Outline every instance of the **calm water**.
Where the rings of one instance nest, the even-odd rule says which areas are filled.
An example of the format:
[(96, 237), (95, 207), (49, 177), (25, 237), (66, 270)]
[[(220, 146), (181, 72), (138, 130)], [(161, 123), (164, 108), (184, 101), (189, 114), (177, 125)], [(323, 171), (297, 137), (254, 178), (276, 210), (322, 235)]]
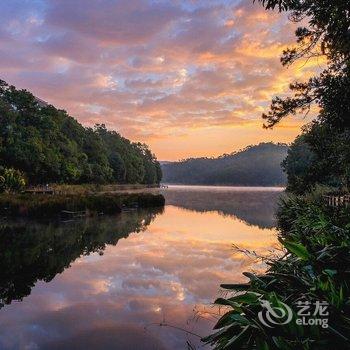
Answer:
[[(164, 190), (167, 202), (164, 210), (124, 212), (117, 216), (70, 223), (32, 224), (18, 222), (0, 226), (0, 298), (3, 302), (0, 312), (0, 349), (171, 349), (185, 349), (187, 340), (197, 347), (199, 343), (197, 337), (174, 328), (179, 327), (199, 335), (205, 335), (210, 332), (218, 311), (209, 304), (220, 294), (219, 284), (244, 281), (241, 272), (265, 269), (261, 265), (233, 249), (232, 244), (261, 253), (266, 253), (276, 245), (273, 211), (281, 189), (191, 187), (175, 186)], [(164, 322), (171, 326), (158, 326)]]

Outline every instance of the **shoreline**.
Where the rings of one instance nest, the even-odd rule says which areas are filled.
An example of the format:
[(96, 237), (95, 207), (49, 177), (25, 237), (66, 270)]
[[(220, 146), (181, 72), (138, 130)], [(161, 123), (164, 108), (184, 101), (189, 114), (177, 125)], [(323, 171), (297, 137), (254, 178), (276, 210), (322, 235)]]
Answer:
[(75, 217), (75, 213), (81, 213), (80, 215), (86, 217), (101, 215), (109, 215), (122, 212), (123, 210), (162, 207), (165, 205), (165, 199), (163, 195), (158, 193), (140, 192), (126, 193), (97, 193), (90, 194), (0, 194), (0, 214), (2, 217), (19, 218), (33, 218), (38, 219), (59, 218), (67, 214)]
[(165, 183), (160, 185), (165, 186), (169, 186), (165, 188), (161, 188), (159, 189), (176, 188), (194, 188), (198, 189), (213, 188), (221, 189), (248, 190), (256, 191), (265, 190), (279, 191), (283, 191), (287, 188), (284, 186), (253, 186), (231, 185), (206, 185), (194, 184), (196, 185), (190, 184), (175, 184)]

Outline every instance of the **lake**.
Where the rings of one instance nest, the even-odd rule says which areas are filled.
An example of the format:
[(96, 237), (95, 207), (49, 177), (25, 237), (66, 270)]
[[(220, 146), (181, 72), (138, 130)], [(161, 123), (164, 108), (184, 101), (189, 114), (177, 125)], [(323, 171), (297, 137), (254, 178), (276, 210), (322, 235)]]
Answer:
[(274, 210), (282, 188), (254, 188), (187, 186), (171, 186), (160, 191), (165, 195), (166, 203), (165, 209), (128, 211), (112, 217), (102, 217), (71, 222), (31, 223), (21, 221), (1, 224), (0, 232), (0, 299), (2, 307), (0, 311), (0, 349), (161, 349), (186, 349), (186, 341), (197, 347), (200, 343), (198, 337), (209, 334), (220, 311), (210, 304), (221, 294), (220, 283), (232, 283), (245, 281), (243, 271), (263, 271), (266, 267), (259, 261), (236, 249), (233, 245), (265, 255), (277, 246), (276, 232), (274, 228)]

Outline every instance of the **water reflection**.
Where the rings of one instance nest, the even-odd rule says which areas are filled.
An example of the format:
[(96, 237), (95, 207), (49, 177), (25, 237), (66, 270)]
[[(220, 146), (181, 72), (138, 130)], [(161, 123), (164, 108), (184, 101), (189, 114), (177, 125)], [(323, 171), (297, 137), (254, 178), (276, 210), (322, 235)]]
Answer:
[(274, 212), (279, 198), (283, 189), (274, 187), (269, 188), (265, 187), (223, 187), (201, 186), (171, 186), (162, 192), (166, 198), (166, 203), (185, 208), (202, 212), (212, 211), (216, 211), (224, 215), (230, 215), (244, 221), (250, 225), (255, 225), (261, 228), (272, 228), (275, 224)]
[(134, 211), (130, 213), (122, 213), (115, 217), (111, 217), (64, 223), (60, 222), (50, 223), (27, 222), (7, 223), (0, 226), (0, 307), (10, 303), (14, 300), (19, 300), (30, 294), (31, 289), (38, 280), (49, 282), (59, 273), (63, 272), (72, 262), (82, 255), (87, 255), (94, 252), (102, 253), (107, 244), (115, 245), (120, 238), (125, 238), (132, 232), (144, 231), (157, 214), (164, 210), (158, 208), (146, 211)]
[[(238, 219), (236, 200), (231, 200), (230, 215), (221, 215), (222, 207), (213, 207), (217, 193), (213, 189), (209, 202), (205, 196), (201, 205), (197, 195), (186, 197), (190, 204), (167, 205), (163, 213), (158, 215), (154, 212), (139, 212), (123, 213), (120, 218), (106, 218), (65, 225), (11, 225), (0, 235), (1, 259), (1, 296), (8, 302), (30, 294), (19, 303), (13, 302), (0, 310), (0, 349), (185, 349), (187, 340), (198, 346), (198, 339), (170, 327), (159, 327), (151, 324), (162, 322), (187, 329), (200, 335), (208, 334), (213, 324), (212, 309), (208, 306), (218, 293), (219, 283), (242, 281), (241, 272), (251, 269), (257, 270), (265, 268), (232, 249), (232, 243), (261, 253), (265, 252), (275, 244), (274, 230), (250, 225)], [(258, 205), (254, 215), (260, 218), (259, 208), (265, 212), (267, 208)], [(194, 310), (200, 311), (201, 318), (196, 320)], [(238, 213), (244, 213), (247, 209), (239, 207)], [(210, 209), (200, 210), (208, 204)], [(255, 196), (263, 201), (256, 192)], [(252, 223), (261, 221), (252, 219)]]

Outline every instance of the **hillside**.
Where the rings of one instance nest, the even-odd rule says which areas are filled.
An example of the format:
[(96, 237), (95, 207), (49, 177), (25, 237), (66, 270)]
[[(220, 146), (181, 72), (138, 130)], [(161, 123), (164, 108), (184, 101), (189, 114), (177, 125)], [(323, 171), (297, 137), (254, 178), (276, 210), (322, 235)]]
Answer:
[(150, 184), (159, 183), (161, 176), (160, 166), (155, 157), (145, 144), (131, 142), (114, 131), (107, 130), (103, 124), (99, 124), (92, 128), (84, 127), (75, 119), (68, 115), (66, 111), (58, 109), (42, 101), (26, 90), (19, 90), (0, 80), (0, 168), (14, 168), (22, 171), (30, 184), (55, 182), (60, 183), (131, 183)]
[(192, 158), (177, 162), (161, 162), (164, 183), (202, 185), (225, 185), (248, 186), (274, 186), (285, 185), (286, 181), (286, 177), (281, 168), (281, 163), (287, 155), (288, 146), (284, 144), (264, 143), (258, 145), (250, 146), (238, 152), (221, 156), (217, 158)]

